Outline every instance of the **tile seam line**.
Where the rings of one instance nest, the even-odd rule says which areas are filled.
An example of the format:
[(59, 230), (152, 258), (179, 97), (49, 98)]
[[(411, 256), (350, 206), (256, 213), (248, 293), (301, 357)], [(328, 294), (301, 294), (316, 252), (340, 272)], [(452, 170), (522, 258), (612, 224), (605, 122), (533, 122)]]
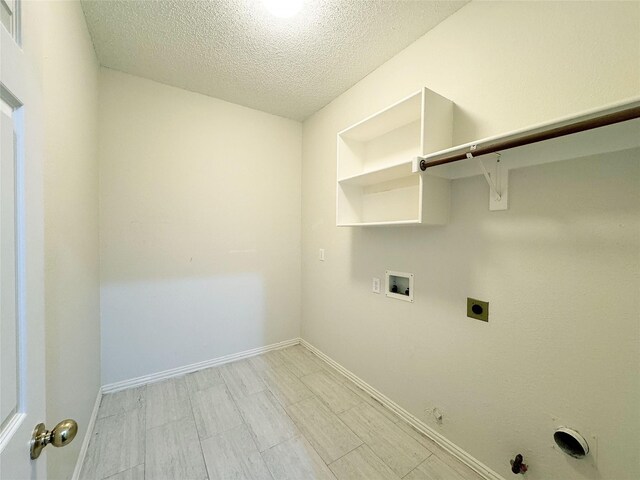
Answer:
[[(202, 440), (198, 430), (194, 412), (193, 408), (193, 404), (190, 391), (186, 379), (186, 373), (183, 377), (184, 381), (187, 398), (188, 398), (191, 415), (192, 420), (193, 420), (197, 438), (198, 438), (198, 444), (200, 448), (200, 453), (206, 476), (207, 476), (207, 480), (211, 480), (210, 479), (209, 471), (205, 459), (204, 452), (202, 446)], [(146, 480), (146, 468), (145, 470), (145, 480)]]

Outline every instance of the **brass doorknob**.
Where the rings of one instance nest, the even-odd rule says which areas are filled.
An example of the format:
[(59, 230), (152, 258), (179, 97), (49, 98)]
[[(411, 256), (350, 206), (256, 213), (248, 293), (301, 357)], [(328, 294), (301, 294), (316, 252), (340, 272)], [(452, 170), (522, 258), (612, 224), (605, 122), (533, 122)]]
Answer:
[(76, 436), (78, 427), (76, 422), (71, 419), (67, 419), (58, 423), (51, 431), (47, 431), (44, 423), (38, 424), (33, 431), (30, 449), (30, 455), (31, 459), (37, 459), (45, 446), (51, 444), (56, 447), (63, 447), (70, 443)]

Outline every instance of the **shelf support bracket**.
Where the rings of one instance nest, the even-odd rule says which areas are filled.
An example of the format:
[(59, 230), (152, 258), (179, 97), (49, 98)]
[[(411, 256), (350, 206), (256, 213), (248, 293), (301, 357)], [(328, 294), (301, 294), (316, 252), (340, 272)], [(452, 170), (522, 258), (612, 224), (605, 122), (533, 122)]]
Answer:
[(501, 165), (501, 154), (497, 152), (495, 162), (492, 166), (490, 173), (481, 159), (477, 157), (474, 157), (473, 153), (477, 147), (475, 144), (470, 147), (470, 152), (466, 153), (466, 156), (469, 160), (475, 158), (478, 162), (484, 177), (490, 189), (489, 202), (489, 208), (491, 211), (500, 210), (506, 210), (508, 207), (508, 169)]

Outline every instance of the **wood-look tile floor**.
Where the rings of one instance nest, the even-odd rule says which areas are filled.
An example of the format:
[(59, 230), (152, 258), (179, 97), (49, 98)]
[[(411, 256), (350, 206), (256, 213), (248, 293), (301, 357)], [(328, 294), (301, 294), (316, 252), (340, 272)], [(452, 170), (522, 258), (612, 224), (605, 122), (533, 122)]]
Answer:
[(326, 479), (339, 480), (481, 480), (480, 476), (445, 452), (301, 345), (291, 347), (164, 381), (105, 395), (102, 400), (97, 419), (80, 477), (84, 480), (213, 480), (217, 479), (312, 480)]

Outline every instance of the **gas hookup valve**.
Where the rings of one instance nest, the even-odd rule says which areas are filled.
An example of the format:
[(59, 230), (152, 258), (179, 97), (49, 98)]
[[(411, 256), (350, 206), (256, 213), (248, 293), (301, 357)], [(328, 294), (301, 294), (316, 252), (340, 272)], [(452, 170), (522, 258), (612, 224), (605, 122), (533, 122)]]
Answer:
[(517, 454), (515, 458), (510, 460), (511, 468), (512, 472), (515, 474), (523, 474), (527, 472), (528, 468), (526, 464), (525, 465), (523, 457), (521, 454)]

